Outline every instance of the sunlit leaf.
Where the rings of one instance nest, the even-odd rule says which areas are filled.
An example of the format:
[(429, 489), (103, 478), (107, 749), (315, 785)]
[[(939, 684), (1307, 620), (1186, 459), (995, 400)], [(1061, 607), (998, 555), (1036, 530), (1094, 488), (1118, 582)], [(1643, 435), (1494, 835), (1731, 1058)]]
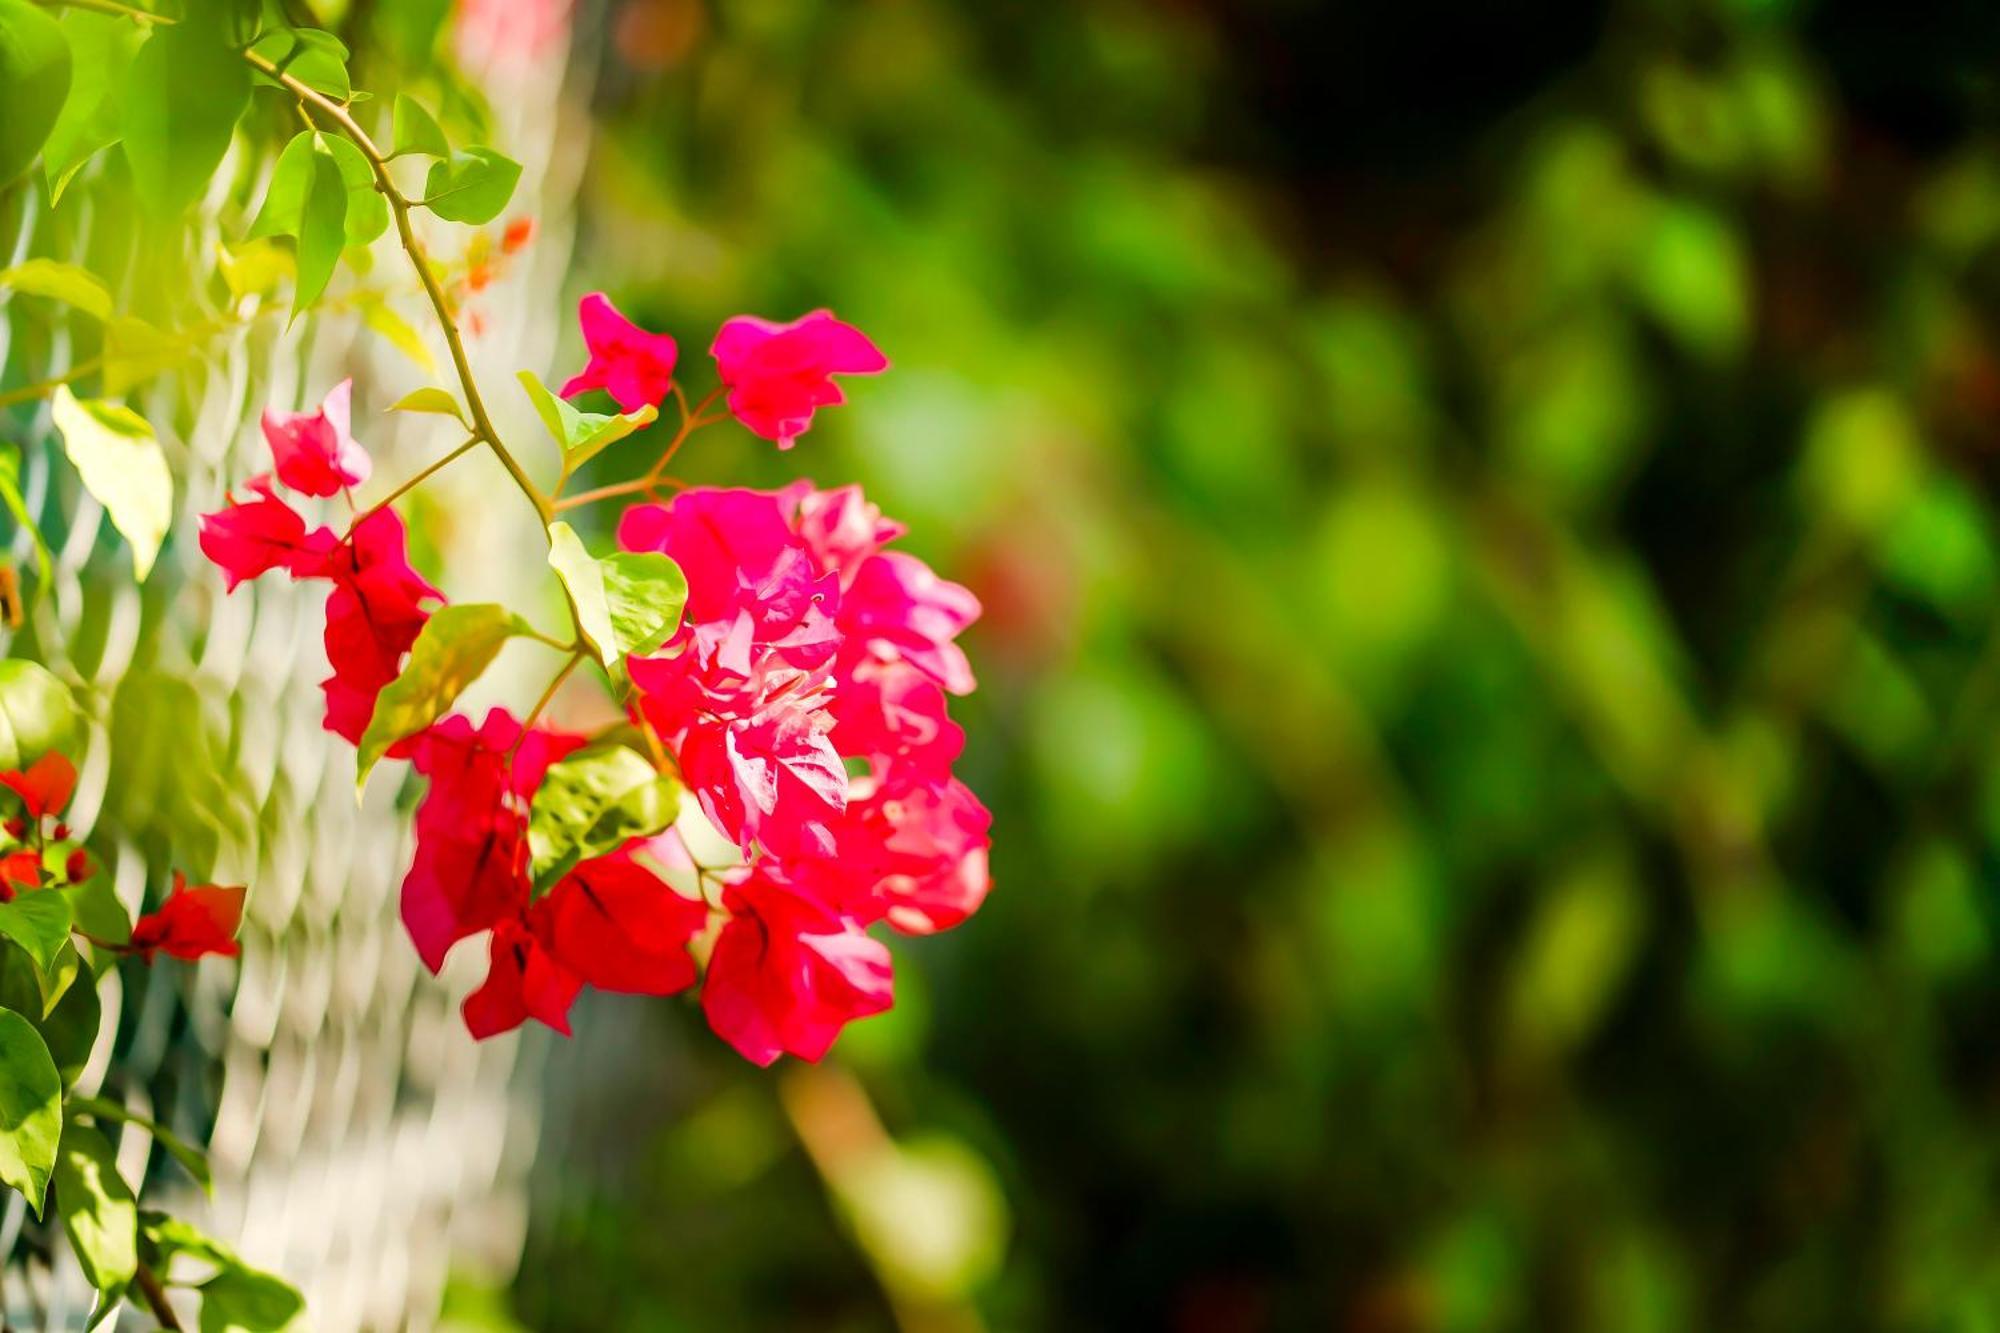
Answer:
[(190, 1144), (155, 1121), (103, 1098), (71, 1096), (67, 1104), (71, 1114), (87, 1114), (101, 1121), (108, 1120), (134, 1124), (144, 1129), (183, 1166), (206, 1191), (212, 1190), (211, 1172), (206, 1153)]
[(275, 29), (261, 37), (251, 48), (253, 52), (278, 66), (283, 73), (337, 101), (345, 102), (351, 97), (351, 85), (346, 65), (350, 53), (345, 45), (331, 33), (315, 28)]
[(520, 164), (488, 147), (472, 147), (433, 163), (426, 180), (423, 204), (440, 217), (448, 220), (478, 225), (491, 221), (507, 206), (521, 173)]
[(58, 955), (68, 944), (72, 921), (70, 902), (59, 893), (32, 892), (18, 894), (10, 901), (0, 903), (0, 934), (12, 940), (25, 950), (45, 977), (55, 972)]
[(530, 813), (529, 842), (536, 888), (543, 891), (578, 863), (616, 849), (631, 838), (655, 834), (672, 824), (679, 811), (680, 789), (677, 781), (656, 771), (649, 762), (630, 749), (613, 745), (588, 748), (551, 765), (535, 795)]
[(58, 1142), (62, 1137), (60, 1077), (41, 1036), (26, 1017), (10, 1010), (0, 1010), (0, 1181), (24, 1194), (37, 1217), (41, 1217), (48, 1182), (57, 1169)]
[(464, 414), (454, 396), (447, 390), (434, 386), (428, 386), (409, 392), (388, 410), (446, 415), (464, 422)]
[(392, 125), (392, 157), (412, 153), (441, 158), (450, 155), (450, 146), (445, 134), (429, 111), (408, 95), (399, 93), (394, 102)]
[(332, 156), (323, 150), (312, 153), (313, 175), (301, 216), (297, 242), (298, 274), (292, 318), (316, 301), (330, 279), (346, 241), (345, 222), (348, 194), (346, 183)]
[(0, 272), (0, 288), (62, 301), (101, 320), (109, 320), (113, 306), (111, 293), (95, 275), (78, 266), (44, 258), (32, 258)]
[(75, 760), (84, 734), (84, 717), (69, 689), (46, 668), (35, 662), (16, 658), (0, 660), (0, 769), (24, 769), (46, 753), (59, 752)]
[(677, 629), (687, 593), (684, 576), (676, 563), (664, 554), (620, 552), (600, 559), (591, 556), (571, 526), (559, 520), (549, 526), (549, 562), (568, 591), (581, 634), (607, 668), (616, 668), (626, 655), (647, 653), (659, 647)]
[(566, 472), (572, 471), (604, 449), (654, 421), (658, 413), (652, 405), (645, 405), (631, 413), (610, 415), (581, 411), (547, 388), (533, 372), (523, 370), (517, 376), (542, 422), (564, 451)]
[(374, 765), (394, 743), (427, 727), (447, 712), (460, 693), (484, 671), (508, 639), (531, 632), (517, 615), (496, 604), (457, 604), (440, 608), (424, 625), (399, 676), (381, 691), (370, 722), (359, 743), (357, 785), (363, 783)]
[(119, 1290), (132, 1279), (137, 1267), (137, 1211), (132, 1191), (117, 1171), (115, 1152), (103, 1135), (93, 1127), (72, 1122), (62, 1129), (54, 1174), (57, 1211), (70, 1238), (72, 1249), (90, 1284), (101, 1292)]
[(53, 395), (52, 418), (63, 439), (67, 453), (90, 493), (101, 503), (112, 522), (131, 544), (136, 577), (143, 581), (151, 569), (173, 518), (173, 481), (164, 455), (146, 419), (119, 404), (77, 398), (63, 385)]
[(0, 449), (0, 501), (12, 515), (19, 528), (29, 535), (36, 554), (37, 568), (41, 585), (46, 587), (51, 577), (51, 554), (20, 489), (21, 454), (15, 449)]

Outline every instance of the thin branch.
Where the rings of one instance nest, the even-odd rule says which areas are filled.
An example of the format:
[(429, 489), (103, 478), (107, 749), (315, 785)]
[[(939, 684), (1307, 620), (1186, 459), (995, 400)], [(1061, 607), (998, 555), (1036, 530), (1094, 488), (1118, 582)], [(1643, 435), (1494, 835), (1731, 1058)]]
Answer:
[(449, 464), (483, 442), (481, 438), (475, 434), (443, 456), (402, 483), (384, 497), (356, 515), (348, 528), (348, 537), (364, 521), (406, 494)]
[(154, 13), (112, 0), (36, 0), (43, 6), (57, 8), (71, 8), (125, 17), (143, 24), (173, 25), (178, 21), (173, 18)]
[(524, 720), (520, 734), (507, 754), (507, 764), (511, 768), (513, 759), (560, 687), (588, 655), (582, 648), (576, 648), (551, 680)]
[(160, 1278), (143, 1262), (138, 1265), (134, 1275), (135, 1283), (144, 1297), (147, 1305), (162, 1328), (177, 1333), (184, 1333), (184, 1328), (172, 1306)]
[(499, 438), (480, 395), (449, 300), (412, 226), (410, 201), (396, 185), (388, 170), (388, 158), (352, 117), (346, 107), (278, 68), (273, 62), (247, 49), (243, 59), (280, 83), (299, 100), (331, 121), (365, 155), (376, 178), (377, 189), (388, 200), (402, 245), (424, 287), (438, 319), (463, 390), (475, 435), (492, 449), (523, 494), (531, 501), (545, 527), (554, 514), (551, 504)]

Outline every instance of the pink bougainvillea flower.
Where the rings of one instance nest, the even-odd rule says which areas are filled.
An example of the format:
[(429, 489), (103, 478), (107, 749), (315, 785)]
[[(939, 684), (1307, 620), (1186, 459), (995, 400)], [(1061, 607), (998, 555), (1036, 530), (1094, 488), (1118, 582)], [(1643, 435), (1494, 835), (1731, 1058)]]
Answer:
[(835, 374), (875, 374), (887, 369), (887, 359), (862, 332), (834, 317), (829, 310), (817, 310), (787, 325), (742, 314), (723, 323), (711, 348), (723, 384), (729, 389), (728, 405), (732, 413), (750, 430), (787, 450), (810, 425), (816, 408), (845, 402), (842, 390), (830, 378)]
[(210, 954), (233, 957), (240, 951), (235, 937), (240, 926), (246, 892), (245, 888), (208, 885), (189, 888), (181, 872), (175, 872), (172, 891), (158, 910), (141, 917), (133, 926), (129, 947), (150, 962), (157, 950), (189, 962)]
[(702, 991), (702, 1006), (713, 1030), (746, 1058), (759, 1065), (770, 1065), (781, 1053), (818, 1061), (847, 1022), (886, 1010), (894, 1001), (891, 962), (887, 948), (852, 921), (833, 914), (766, 870), (725, 891), (724, 903), (731, 916), (715, 941)]
[(268, 473), (251, 478), (247, 485), (260, 498), (239, 502), (231, 495), (227, 508), (202, 516), (198, 543), (204, 554), (225, 573), (231, 593), (242, 583), (274, 568), (283, 568), (296, 579), (325, 573), (327, 561), (339, 539), (325, 525), (308, 530), (305, 520), (274, 493)]
[(35, 822), (66, 808), (74, 792), (77, 776), (75, 766), (61, 753), (50, 751), (41, 756), (26, 771), (12, 770), (0, 771), (0, 783), (13, 791), (21, 798), (28, 818)]
[(932, 934), (958, 925), (979, 908), (989, 888), (990, 813), (968, 787), (954, 778), (857, 783), (847, 810), (847, 827), (859, 830), (865, 853), (852, 841), (842, 840), (843, 855), (859, 852), (875, 877), (872, 909), (853, 908), (862, 920), (882, 919), (906, 934)]
[(333, 675), (321, 685), (327, 697), (326, 728), (357, 744), (369, 721), (380, 689), (397, 676), (401, 661), (429, 617), (428, 603), (441, 601), (443, 596), (408, 564), (404, 526), (392, 509), (373, 510), (356, 525), (351, 540), (337, 549), (327, 563), (327, 574), (336, 584), (328, 600), (324, 644)]
[(518, 918), (500, 921), (491, 932), (489, 970), (484, 983), (465, 1000), (462, 1012), (468, 1030), (475, 1039), (484, 1039), (519, 1026), (530, 1017), (566, 1035), (570, 1032), (567, 1013), (583, 983), (558, 963)]
[(549, 765), (581, 744), (582, 737), (536, 730), (523, 737), (519, 722), (503, 709), (495, 708), (476, 731), (463, 715), (450, 715), (413, 739), (408, 750), (412, 765), (431, 782), (415, 816), (416, 850), (401, 889), (401, 916), (420, 957), (431, 972), (439, 971), (452, 945), (526, 909), (530, 888), (527, 872), (526, 808)]
[(963, 750), (964, 730), (949, 719), (945, 692), (929, 675), (902, 660), (880, 661), (864, 653), (851, 663), (844, 656), (828, 711), (837, 723), (830, 739), (842, 755), (868, 760), (877, 779), (889, 773), (913, 773), (929, 777), (945, 775)]
[(537, 935), (555, 959), (587, 984), (608, 991), (656, 995), (672, 994), (691, 986), (697, 977), (688, 942), (708, 924), (708, 906), (685, 897), (628, 856), (616, 854), (583, 862), (536, 903), (531, 915)]
[(884, 518), (879, 508), (865, 498), (860, 487), (852, 485), (819, 492), (808, 482), (799, 482), (778, 494), (791, 508), (791, 525), (823, 570), (838, 575), (843, 588), (850, 586), (863, 563), (907, 530), (901, 523)]
[(272, 452), (279, 481), (302, 494), (324, 497), (336, 495), (344, 488), (362, 484), (371, 473), (371, 459), (350, 434), (351, 379), (341, 381), (326, 396), (319, 408), (309, 413), (292, 413), (266, 409), (262, 417), (262, 430)]
[(670, 392), (677, 356), (677, 342), (669, 335), (650, 333), (624, 318), (602, 291), (584, 296), (579, 305), (579, 320), (589, 353), (587, 367), (564, 384), (561, 393), (566, 398), (590, 390), (607, 390), (624, 412), (633, 412), (644, 406), (657, 406)]
[(976, 683), (967, 657), (954, 641), (958, 634), (981, 614), (979, 600), (967, 588), (939, 577), (919, 558), (900, 552), (884, 552), (863, 562), (841, 599), (839, 621), (842, 632), (852, 644), (882, 659), (898, 658), (918, 667), (953, 694), (968, 694)]

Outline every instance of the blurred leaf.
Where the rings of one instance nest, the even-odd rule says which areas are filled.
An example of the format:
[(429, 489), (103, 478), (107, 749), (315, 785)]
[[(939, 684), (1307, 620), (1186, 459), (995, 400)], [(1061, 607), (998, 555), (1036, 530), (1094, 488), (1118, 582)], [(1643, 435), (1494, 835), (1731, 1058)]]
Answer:
[(98, 1120), (133, 1124), (143, 1129), (184, 1167), (205, 1192), (212, 1192), (212, 1181), (207, 1155), (151, 1119), (131, 1111), (120, 1104), (97, 1097), (70, 1096), (67, 1105), (71, 1114), (87, 1114)]
[(41, 152), (52, 205), (60, 200), (72, 179), (93, 155), (116, 142), (124, 131), (120, 101), (128, 82), (131, 65), (144, 36), (141, 26), (119, 15), (96, 13), (81, 9), (64, 9), (58, 17), (74, 55), (68, 96)]
[(0, 188), (10, 184), (28, 168), (47, 141), (68, 96), (72, 77), (72, 51), (63, 29), (48, 12), (23, 0), (0, 0)]
[(77, 400), (65, 384), (54, 391), (50, 415), (63, 439), (66, 452), (90, 494), (102, 504), (112, 523), (131, 545), (135, 576), (143, 581), (150, 572), (173, 518), (173, 480), (162, 451), (147, 420), (122, 405), (99, 400)]
[(393, 114), (392, 157), (411, 153), (435, 157), (448, 157), (451, 150), (446, 136), (428, 110), (408, 95), (399, 93), (395, 100)]
[(100, 279), (81, 267), (44, 258), (33, 258), (0, 271), (0, 288), (57, 300), (83, 311), (102, 321), (111, 318), (113, 306), (111, 294)]
[(124, 102), (123, 144), (141, 205), (162, 216), (176, 215), (200, 196), (227, 149), (237, 120), (249, 102), (250, 68), (231, 48), (211, 7), (196, 6), (178, 23), (154, 26), (134, 60), (121, 94)]
[(43, 755), (54, 751), (76, 760), (83, 744), (85, 719), (68, 687), (40, 664), (19, 659), (0, 660), (0, 770), (24, 770)]
[(410, 392), (388, 410), (445, 415), (454, 417), (464, 424), (464, 414), (455, 397), (447, 390), (434, 386), (426, 386)]
[[(437, 373), (436, 361), (422, 335), (389, 304), (381, 300), (367, 300), (360, 306), (363, 322), (386, 340), (420, 369), (433, 376)], [(428, 393), (445, 393), (438, 389), (420, 389), (402, 399), (396, 407), (405, 410), (420, 410), (402, 406), (412, 399)], [(458, 415), (454, 401), (447, 414)]]
[[(12, 940), (27, 952), (41, 975), (48, 976), (54, 972), (58, 954), (67, 946), (72, 920), (69, 902), (61, 893), (43, 891), (19, 894), (10, 901), (0, 902), (0, 934)], [(45, 1008), (50, 1007), (55, 997), (51, 996)]]

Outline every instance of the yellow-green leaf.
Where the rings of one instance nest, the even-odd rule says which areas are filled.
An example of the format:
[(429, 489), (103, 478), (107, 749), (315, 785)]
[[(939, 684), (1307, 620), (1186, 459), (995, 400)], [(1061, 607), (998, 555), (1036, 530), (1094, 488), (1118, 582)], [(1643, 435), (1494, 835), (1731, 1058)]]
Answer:
[(464, 414), (452, 393), (440, 387), (426, 386), (410, 392), (388, 410), (447, 415), (464, 422)]
[(95, 275), (78, 266), (45, 258), (32, 258), (0, 272), (0, 287), (27, 294), (58, 300), (85, 312), (102, 321), (110, 319), (113, 306), (111, 293)]
[(63, 1130), (54, 1173), (57, 1208), (77, 1259), (91, 1285), (101, 1292), (117, 1291), (132, 1279), (137, 1267), (138, 1215), (133, 1193), (117, 1171), (115, 1153), (103, 1135), (91, 1126), (71, 1122)]
[[(429, 347), (416, 329), (385, 301), (371, 300), (362, 305), (362, 317), (365, 325), (379, 334), (418, 367), (431, 374), (437, 374), (437, 364)], [(455, 403), (451, 415), (458, 415)]]
[(96, 400), (79, 400), (63, 385), (53, 395), (52, 416), (70, 458), (90, 493), (103, 505), (112, 522), (131, 544), (136, 577), (143, 581), (151, 570), (173, 517), (173, 482), (163, 453), (146, 419), (120, 405)]
[(402, 672), (380, 692), (369, 725), (359, 743), (357, 789), (375, 764), (397, 741), (425, 728), (447, 712), (462, 691), (481, 675), (508, 639), (531, 632), (525, 622), (505, 608), (494, 604), (464, 604), (444, 606), (430, 617), (415, 642)]

